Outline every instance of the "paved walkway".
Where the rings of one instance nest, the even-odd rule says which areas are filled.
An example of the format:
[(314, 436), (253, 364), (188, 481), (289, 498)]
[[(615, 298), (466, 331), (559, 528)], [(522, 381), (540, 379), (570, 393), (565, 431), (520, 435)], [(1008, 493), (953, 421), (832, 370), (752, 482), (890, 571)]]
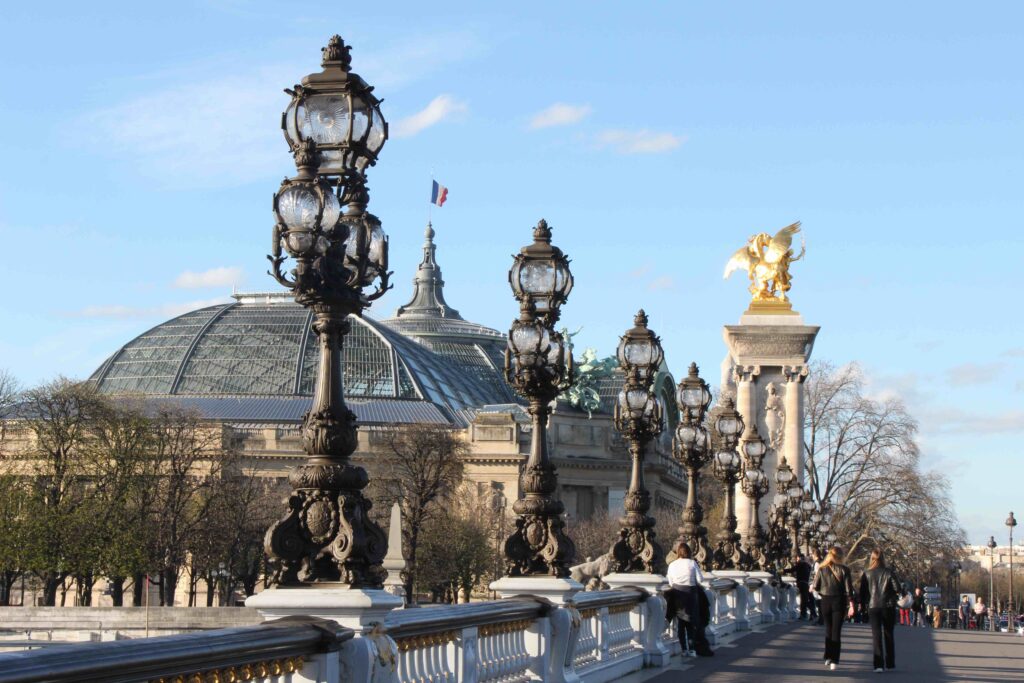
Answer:
[(823, 630), (815, 625), (799, 622), (754, 631), (718, 646), (715, 657), (680, 660), (676, 657), (669, 668), (654, 672), (642, 672), (623, 679), (622, 683), (689, 683), (696, 680), (717, 683), (833, 682), (870, 681), (940, 683), (951, 681), (992, 682), (1007, 681), (1024, 681), (1024, 638), (1014, 635), (903, 627), (896, 627), (896, 670), (879, 674), (873, 673), (871, 635), (868, 625), (844, 624), (842, 659), (836, 672), (823, 669)]

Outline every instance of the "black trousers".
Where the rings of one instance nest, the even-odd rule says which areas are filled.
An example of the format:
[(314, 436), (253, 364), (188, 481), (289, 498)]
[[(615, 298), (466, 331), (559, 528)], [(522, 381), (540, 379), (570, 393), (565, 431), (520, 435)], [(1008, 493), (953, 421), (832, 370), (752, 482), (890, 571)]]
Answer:
[(825, 648), (824, 659), (838, 663), (840, 659), (841, 645), (841, 631), (843, 622), (846, 617), (848, 602), (846, 596), (838, 596), (822, 595), (821, 609), (825, 630)]
[(809, 584), (805, 582), (800, 582), (797, 584), (800, 597), (800, 618), (803, 619), (807, 617), (809, 612), (813, 613), (813, 608), (812, 599), (809, 588)]
[(872, 608), (867, 611), (872, 634), (873, 644), (873, 667), (891, 669), (895, 667), (894, 627), (895, 623), (895, 610), (891, 608)]

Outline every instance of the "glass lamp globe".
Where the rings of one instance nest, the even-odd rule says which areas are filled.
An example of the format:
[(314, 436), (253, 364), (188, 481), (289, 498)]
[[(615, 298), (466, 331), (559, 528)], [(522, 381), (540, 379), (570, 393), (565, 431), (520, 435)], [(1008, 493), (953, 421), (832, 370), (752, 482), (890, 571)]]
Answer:
[(780, 492), (775, 494), (773, 498), (773, 503), (777, 508), (781, 509), (785, 507), (788, 502), (788, 497), (783, 493)]
[(746, 440), (742, 443), (746, 457), (757, 460), (764, 456), (766, 450), (766, 446), (763, 440), (758, 437)]
[(372, 94), (373, 88), (351, 70), (350, 46), (346, 46), (340, 36), (334, 35), (323, 50), (322, 72), (305, 76), (301, 84), (288, 91), (292, 99), (282, 117), (282, 127), (287, 142), (293, 148), (307, 140), (314, 140), (321, 150), (322, 158), (316, 173), (327, 176), (337, 176), (349, 171), (361, 173), (374, 164), (388, 136), (388, 125), (380, 110), (380, 100)]
[(559, 248), (551, 246), (551, 231), (546, 221), (541, 220), (533, 231), (534, 243), (523, 248), (517, 256), (509, 273), (509, 282), (515, 296), (521, 302), (528, 300), (533, 301), (537, 314), (557, 317), (557, 310), (566, 300), (572, 288), (573, 280), (569, 267), (569, 261)]
[(784, 463), (777, 468), (775, 476), (775, 480), (781, 490), (787, 490), (790, 484), (793, 480), (795, 476), (791, 469)]
[(697, 427), (686, 423), (680, 423), (676, 430), (676, 436), (679, 443), (683, 448), (688, 449), (693, 448), (697, 441)]
[(620, 341), (617, 351), (617, 358), (622, 369), (629, 373), (634, 370), (642, 380), (651, 380), (663, 361), (663, 351), (658, 337), (647, 326), (648, 318), (644, 311), (640, 310), (634, 318), (634, 327), (627, 331)]
[(710, 404), (711, 396), (708, 385), (699, 377), (697, 363), (690, 363), (688, 374), (677, 386), (677, 400), (680, 406), (684, 408), (691, 417), (699, 421)]

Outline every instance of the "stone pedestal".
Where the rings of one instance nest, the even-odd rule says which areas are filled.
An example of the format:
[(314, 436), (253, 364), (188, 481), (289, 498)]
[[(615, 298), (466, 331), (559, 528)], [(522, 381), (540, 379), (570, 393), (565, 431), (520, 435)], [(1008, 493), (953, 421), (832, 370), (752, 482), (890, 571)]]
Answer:
[[(723, 335), (728, 352), (722, 366), (722, 391), (735, 394), (738, 409), (747, 425), (756, 424), (759, 433), (769, 446), (762, 466), (771, 483), (769, 493), (762, 499), (761, 520), (764, 525), (767, 508), (775, 493), (774, 473), (780, 454), (784, 454), (800, 482), (804, 482), (803, 393), (808, 364), (819, 327), (806, 325), (801, 315), (784, 306), (755, 306), (741, 317), (739, 325), (725, 325)], [(751, 521), (752, 499), (738, 489), (737, 502), (738, 531), (746, 542)]]
[(494, 582), (489, 585), (490, 590), (495, 591), (502, 599), (522, 596), (527, 597), (541, 597), (557, 605), (564, 605), (572, 599), (574, 594), (584, 589), (582, 584), (570, 578), (540, 577), (504, 577)]
[(334, 621), (358, 632), (369, 632), (375, 624), (383, 622), (388, 612), (404, 605), (404, 600), (383, 590), (353, 588), (345, 584), (320, 584), (316, 586), (289, 587), (268, 589), (246, 599), (246, 606), (257, 609), (263, 618), (268, 621), (289, 616), (312, 616)]
[(384, 582), (384, 590), (393, 595), (402, 598), (404, 602), (407, 597), (405, 593), (405, 587), (402, 575), (406, 568), (406, 563), (402, 549), (401, 510), (398, 503), (394, 503), (391, 512), (388, 543), (388, 550), (382, 565), (387, 572), (387, 576)]
[(601, 580), (614, 590), (628, 586), (634, 586), (645, 589), (650, 595), (657, 595), (668, 589), (668, 584), (667, 579), (663, 576), (655, 574), (641, 573), (612, 573), (604, 576)]

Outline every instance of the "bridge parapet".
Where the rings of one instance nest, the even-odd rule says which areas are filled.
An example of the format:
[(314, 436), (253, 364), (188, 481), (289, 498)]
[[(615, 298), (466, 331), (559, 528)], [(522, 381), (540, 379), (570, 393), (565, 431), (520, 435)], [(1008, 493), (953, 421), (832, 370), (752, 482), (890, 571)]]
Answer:
[[(555, 604), (542, 598), (524, 597), (457, 605), (394, 610), (380, 623), (359, 633), (329, 620), (292, 616), (258, 625), (144, 639), (78, 644), (0, 655), (0, 683), (173, 682), (228, 680), (244, 680), (262, 683), (382, 683), (530, 681), (557, 683), (607, 683), (645, 667), (664, 667), (679, 649), (674, 618), (666, 623), (664, 597), (643, 587), (623, 587), (611, 590), (576, 593), (566, 604)], [(735, 630), (738, 622), (748, 618), (748, 592), (752, 595), (750, 613), (759, 615), (783, 594), (762, 578), (736, 573), (736, 578), (710, 577), (704, 586), (712, 607), (708, 636), (714, 643)]]

